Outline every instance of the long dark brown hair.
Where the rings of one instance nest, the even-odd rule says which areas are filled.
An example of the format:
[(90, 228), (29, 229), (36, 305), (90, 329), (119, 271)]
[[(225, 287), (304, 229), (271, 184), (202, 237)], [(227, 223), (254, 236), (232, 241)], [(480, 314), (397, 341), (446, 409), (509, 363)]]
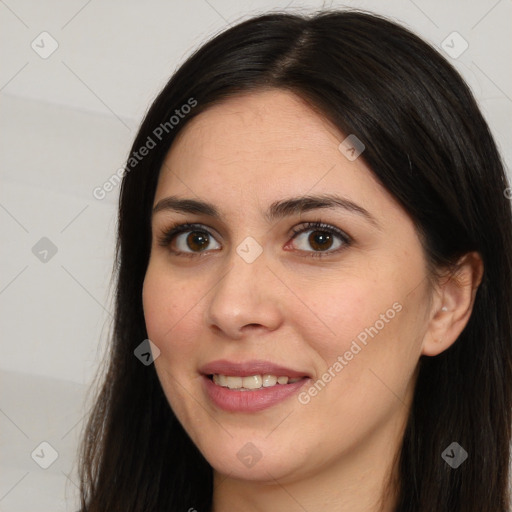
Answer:
[[(397, 461), (399, 479), (397, 512), (508, 512), (512, 398), (512, 210), (505, 191), (509, 186), (496, 144), (467, 84), (438, 51), (403, 27), (380, 16), (360, 11), (324, 11), (311, 15), (275, 13), (255, 17), (226, 30), (198, 49), (174, 74), (147, 113), (131, 150), (135, 153), (151, 139), (156, 143), (140, 161), (128, 160), (120, 192), (116, 268), (116, 307), (107, 371), (84, 433), (80, 454), (81, 512), (150, 512), (207, 511), (211, 508), (213, 488), (212, 469), (178, 422), (163, 393), (153, 365), (145, 366), (134, 356), (134, 350), (147, 336), (142, 306), (142, 286), (150, 254), (152, 205), (160, 169), (176, 135), (200, 112), (233, 95), (270, 88), (286, 89), (304, 98), (344, 133), (354, 134), (367, 146), (362, 156), (378, 180), (408, 212), (420, 234), (431, 271), (454, 263), (464, 253), (478, 250), (484, 262), (484, 273), (468, 324), (451, 347), (435, 357), (421, 356), (413, 401)], [(455, 470), (440, 455), (454, 440), (468, 452), (468, 459)], [(185, 115), (170, 121), (176, 110), (194, 102), (193, 108), (179, 110)]]

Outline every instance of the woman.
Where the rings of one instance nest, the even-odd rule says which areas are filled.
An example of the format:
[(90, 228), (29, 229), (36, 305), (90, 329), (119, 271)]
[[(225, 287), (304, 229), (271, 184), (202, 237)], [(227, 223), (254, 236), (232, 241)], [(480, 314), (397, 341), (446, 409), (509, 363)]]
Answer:
[(509, 503), (508, 489), (512, 398), (511, 292), (512, 234), (510, 203), (505, 196), (508, 184), (496, 145), (468, 87), (448, 62), (426, 43), (397, 24), (366, 12), (330, 12), (309, 16), (270, 14), (250, 19), (214, 37), (181, 66), (151, 106), (135, 140), (122, 185), (119, 212), (117, 305), (110, 363), (84, 438), (82, 456), (82, 511), (190, 511), (261, 510), (284, 511), (507, 512)]

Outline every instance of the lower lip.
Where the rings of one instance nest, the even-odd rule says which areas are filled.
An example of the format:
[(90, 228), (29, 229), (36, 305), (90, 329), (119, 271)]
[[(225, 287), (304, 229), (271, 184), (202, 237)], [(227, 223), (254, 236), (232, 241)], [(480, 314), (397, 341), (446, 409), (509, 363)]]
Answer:
[(206, 376), (203, 376), (204, 385), (208, 396), (213, 403), (220, 408), (226, 411), (233, 412), (255, 412), (266, 409), (283, 401), (295, 393), (311, 379), (305, 378), (290, 384), (279, 384), (269, 387), (245, 391), (233, 390), (216, 384)]

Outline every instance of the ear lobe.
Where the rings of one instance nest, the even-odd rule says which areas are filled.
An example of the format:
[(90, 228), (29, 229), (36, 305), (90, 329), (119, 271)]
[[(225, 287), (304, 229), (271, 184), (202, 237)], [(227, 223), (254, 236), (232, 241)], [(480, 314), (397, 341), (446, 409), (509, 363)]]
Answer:
[(458, 262), (456, 271), (439, 285), (438, 300), (433, 305), (435, 309), (423, 341), (421, 355), (436, 356), (451, 346), (457, 339), (469, 320), (472, 312), (477, 290), (481, 282), (484, 270), (482, 258), (479, 253), (473, 251), (460, 258)]

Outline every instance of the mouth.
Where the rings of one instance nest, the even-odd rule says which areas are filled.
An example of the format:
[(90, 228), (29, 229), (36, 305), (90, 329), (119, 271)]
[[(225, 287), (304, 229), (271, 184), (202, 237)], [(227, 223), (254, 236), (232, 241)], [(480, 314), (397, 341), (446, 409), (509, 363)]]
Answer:
[(224, 360), (220, 360), (207, 364), (198, 370), (202, 373), (205, 394), (212, 405), (229, 412), (256, 412), (277, 405), (298, 392), (312, 378), (307, 372), (292, 369), (266, 361), (254, 360), (240, 363)]
[(247, 376), (243, 376), (219, 374), (209, 374), (207, 376), (215, 385), (230, 389), (230, 390), (247, 391), (252, 391), (277, 386), (281, 386), (298, 382), (309, 377), (290, 377), (285, 375), (259, 374)]

